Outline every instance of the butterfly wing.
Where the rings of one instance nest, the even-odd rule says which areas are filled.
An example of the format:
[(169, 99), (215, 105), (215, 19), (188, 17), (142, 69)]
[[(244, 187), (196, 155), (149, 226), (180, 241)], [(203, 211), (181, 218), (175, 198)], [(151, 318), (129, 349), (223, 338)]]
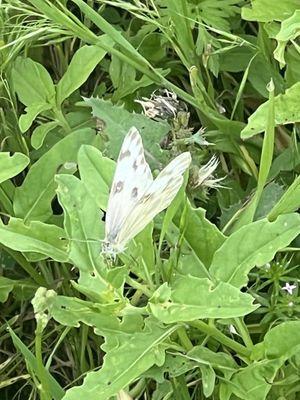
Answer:
[(167, 165), (150, 185), (131, 211), (119, 233), (118, 242), (127, 242), (135, 236), (148, 225), (158, 213), (167, 208), (174, 198), (175, 197), (183, 182), (183, 174), (189, 166), (191, 161), (191, 156), (189, 152), (185, 152), (178, 156)]
[(132, 127), (129, 131), (124, 140), (120, 151), (109, 197), (106, 215), (105, 230), (105, 237), (104, 241), (113, 244), (118, 240), (118, 235), (127, 217), (135, 207), (139, 200), (143, 195), (146, 189), (153, 181), (152, 173), (145, 159), (143, 146), (141, 137), (137, 129)]

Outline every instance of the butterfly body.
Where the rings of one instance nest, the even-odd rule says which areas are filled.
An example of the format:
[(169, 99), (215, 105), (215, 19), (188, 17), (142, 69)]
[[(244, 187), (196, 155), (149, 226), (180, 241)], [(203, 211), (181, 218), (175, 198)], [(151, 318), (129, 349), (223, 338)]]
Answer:
[(141, 137), (137, 129), (133, 127), (129, 131), (124, 140), (118, 157), (116, 169), (109, 197), (106, 215), (105, 230), (105, 237), (102, 247), (102, 252), (110, 255), (114, 255), (124, 251), (126, 244), (144, 228), (161, 211), (169, 205), (177, 193), (183, 181), (183, 174), (188, 167), (191, 161), (190, 153), (186, 152), (177, 157), (161, 171), (155, 180), (154, 180), (149, 166), (145, 159), (143, 146)]

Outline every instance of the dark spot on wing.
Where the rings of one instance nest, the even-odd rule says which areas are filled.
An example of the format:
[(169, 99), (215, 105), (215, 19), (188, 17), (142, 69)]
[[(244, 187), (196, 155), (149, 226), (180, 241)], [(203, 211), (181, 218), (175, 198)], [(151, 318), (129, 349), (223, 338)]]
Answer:
[(138, 188), (136, 187), (135, 186), (132, 190), (131, 195), (132, 198), (136, 198), (138, 195)]
[(127, 150), (125, 151), (121, 153), (120, 152), (119, 159), (120, 160), (121, 160), (125, 158), (130, 156), (131, 155), (130, 150)]
[(114, 195), (116, 193), (118, 193), (122, 191), (124, 186), (124, 182), (122, 181), (118, 181), (115, 185), (113, 191)]
[(136, 160), (135, 160), (132, 166), (134, 167), (132, 168), (136, 171), (138, 167), (138, 164)]
[(141, 147), (139, 151), (139, 155), (140, 157), (143, 153), (143, 148)]
[(134, 132), (132, 134), (132, 140), (134, 140), (138, 135), (136, 130), (134, 130)]

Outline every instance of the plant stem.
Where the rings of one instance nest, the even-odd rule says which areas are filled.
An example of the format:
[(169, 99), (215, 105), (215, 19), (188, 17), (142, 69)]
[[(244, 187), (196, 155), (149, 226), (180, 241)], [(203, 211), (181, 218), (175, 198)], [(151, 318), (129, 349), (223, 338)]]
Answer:
[(198, 320), (198, 321), (189, 322), (189, 325), (205, 333), (210, 336), (211, 336), (218, 340), (219, 342), (235, 351), (236, 353), (241, 354), (241, 355), (246, 357), (250, 357), (251, 353), (251, 351), (244, 346), (229, 338), (221, 332), (216, 328), (207, 324), (202, 321)]

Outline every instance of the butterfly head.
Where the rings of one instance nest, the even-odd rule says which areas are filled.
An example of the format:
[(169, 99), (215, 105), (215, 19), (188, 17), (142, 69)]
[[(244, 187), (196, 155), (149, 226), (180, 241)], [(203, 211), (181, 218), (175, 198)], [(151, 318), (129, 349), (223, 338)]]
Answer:
[(105, 257), (106, 257), (115, 261), (117, 255), (125, 250), (124, 246), (122, 246), (114, 241), (110, 240), (108, 239), (110, 238), (105, 238), (102, 242), (102, 247), (101, 254)]

